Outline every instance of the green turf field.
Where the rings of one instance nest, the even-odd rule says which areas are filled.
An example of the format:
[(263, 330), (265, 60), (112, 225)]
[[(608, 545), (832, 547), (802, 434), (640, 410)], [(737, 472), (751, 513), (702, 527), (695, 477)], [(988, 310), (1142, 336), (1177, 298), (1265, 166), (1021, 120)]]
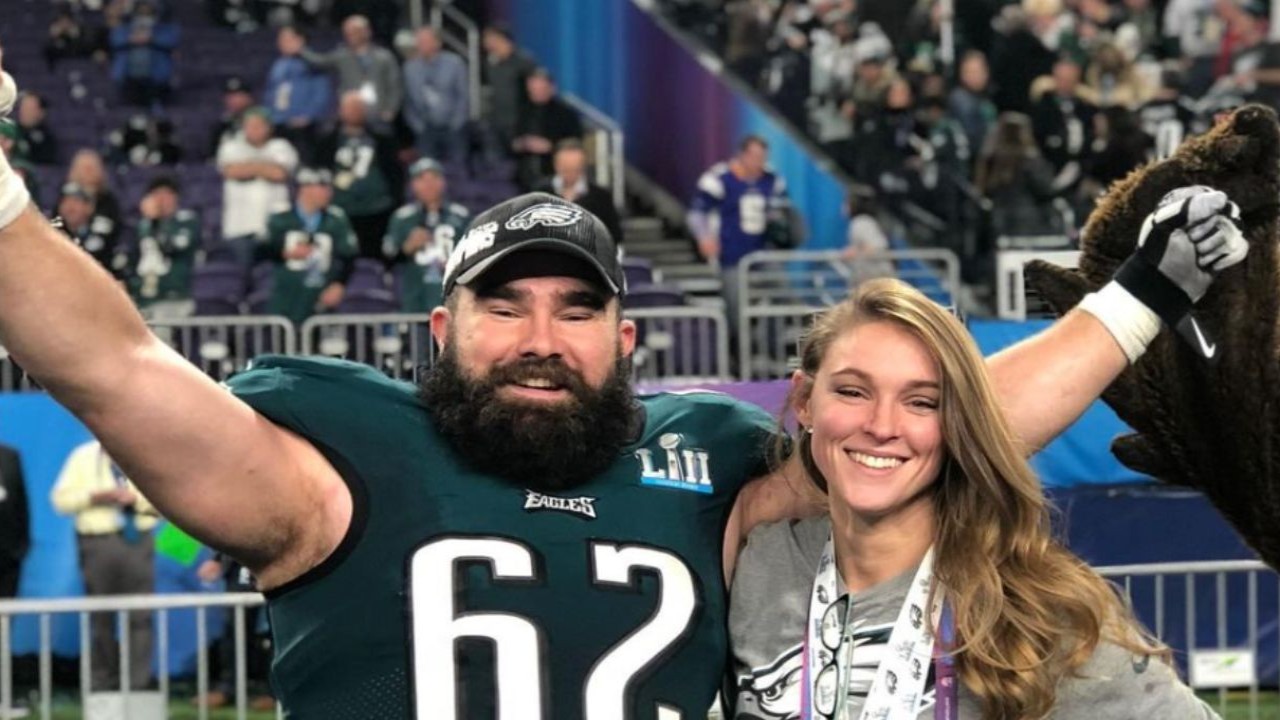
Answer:
[(1229, 692), (1226, 696), (1225, 713), (1220, 702), (1220, 695), (1216, 692), (1200, 692), (1199, 696), (1222, 715), (1225, 720), (1250, 720), (1254, 717), (1258, 720), (1280, 720), (1280, 696), (1275, 692), (1264, 692), (1259, 695), (1256, 714), (1253, 714), (1253, 709), (1247, 692)]

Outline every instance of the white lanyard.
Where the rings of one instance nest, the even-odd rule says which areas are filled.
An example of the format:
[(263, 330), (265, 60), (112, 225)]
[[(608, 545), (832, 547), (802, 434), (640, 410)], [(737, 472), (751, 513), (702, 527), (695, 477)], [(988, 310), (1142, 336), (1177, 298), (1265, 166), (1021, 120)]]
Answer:
[[(942, 605), (941, 592), (935, 594), (933, 605), (926, 614), (932, 582), (933, 549), (929, 548), (915, 575), (890, 635), (888, 647), (878, 668), (860, 716), (860, 720), (915, 720), (922, 704), (925, 684), (933, 657), (935, 643), (932, 628), (940, 615)], [(829, 534), (813, 585), (806, 631), (801, 714), (803, 719), (844, 720), (853, 650), (850, 595), (840, 592), (834, 556), (833, 541)]]

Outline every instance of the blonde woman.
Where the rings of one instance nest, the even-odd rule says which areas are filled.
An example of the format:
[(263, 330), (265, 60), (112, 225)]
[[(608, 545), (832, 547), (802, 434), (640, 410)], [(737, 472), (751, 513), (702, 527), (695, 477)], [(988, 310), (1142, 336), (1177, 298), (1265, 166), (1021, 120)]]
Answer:
[(762, 526), (752, 533), (736, 567), (730, 615), (739, 718), (1028, 719), (1215, 718), (1215, 714), (1181, 683), (1167, 661), (1168, 651), (1148, 637), (1110, 586), (1052, 536), (1042, 489), (1004, 419), (978, 349), (955, 317), (897, 279), (868, 281), (855, 295), (822, 315), (804, 342), (788, 403), (799, 429), (795, 445), (807, 477), (828, 494), (830, 517)]

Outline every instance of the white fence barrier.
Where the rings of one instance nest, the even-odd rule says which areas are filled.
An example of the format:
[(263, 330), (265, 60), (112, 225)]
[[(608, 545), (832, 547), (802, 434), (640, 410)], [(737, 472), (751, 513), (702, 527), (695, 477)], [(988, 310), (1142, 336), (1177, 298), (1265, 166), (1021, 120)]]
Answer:
[[(296, 330), (287, 318), (276, 316), (201, 316), (197, 317), (151, 320), (149, 324), (154, 333), (203, 371), (219, 381), (242, 369), (255, 356), (269, 353), (297, 354)], [(37, 385), (14, 361), (6, 349), (0, 346), (0, 392), (38, 389)]]
[[(1224, 717), (1240, 717), (1239, 711), (1228, 716), (1229, 690), (1247, 690), (1249, 720), (1261, 719), (1260, 688), (1280, 688), (1280, 576), (1260, 561), (1216, 561), (1099, 567), (1098, 572), (1120, 586), (1138, 616), (1154, 635), (1173, 648), (1175, 657), (1187, 670), (1186, 680), (1197, 690), (1218, 690), (1217, 711)], [(1265, 656), (1277, 666), (1263, 678), (1258, 662)]]
[(737, 265), (739, 313), (735, 326), (740, 378), (744, 381), (785, 377), (794, 365), (799, 337), (810, 321), (813, 314), (842, 300), (863, 281), (878, 277), (894, 276), (912, 285), (940, 304), (954, 309), (958, 307), (961, 284), (959, 260), (953, 252), (943, 249), (871, 252), (852, 259), (844, 257), (841, 251), (764, 251), (748, 254)]
[(724, 382), (729, 380), (729, 334), (723, 312), (716, 308), (690, 307), (656, 307), (625, 310), (625, 315), (637, 324), (637, 345), (633, 360), (633, 380), (640, 382), (656, 381), (682, 383)]
[(217, 380), (222, 380), (234, 373), (244, 369), (253, 357), (266, 354), (293, 354), (297, 352), (296, 334), (292, 323), (286, 318), (279, 316), (202, 316), (177, 319), (153, 320), (149, 323), (154, 333), (203, 371)]
[[(1247, 689), (1250, 720), (1262, 719), (1261, 689), (1280, 687), (1280, 671), (1261, 678), (1255, 666), (1261, 649), (1280, 654), (1277, 627), (1280, 623), (1280, 577), (1258, 561), (1220, 561), (1100, 567), (1097, 572), (1117, 583), (1133, 604), (1134, 610), (1155, 635), (1175, 649), (1175, 657), (1192, 669), (1188, 681), (1200, 690), (1217, 689), (1219, 713), (1227, 717), (1228, 689)], [(116, 612), (123, 624), (129, 612), (157, 612), (156, 639), (161, 671), (158, 695), (167, 704), (170, 691), (168, 668), (169, 639), (166, 612), (189, 607), (196, 610), (197, 692), (203, 699), (209, 688), (207, 609), (230, 608), (234, 614), (235, 652), (235, 705), (238, 719), (247, 717), (247, 631), (244, 610), (263, 603), (261, 595), (250, 593), (0, 600), (0, 720), (9, 720), (8, 708), (13, 705), (12, 619), (22, 616), (34, 617), (39, 625), (38, 705), (32, 709), (34, 716), (47, 720), (53, 716), (51, 617), (67, 613), (79, 615), (81, 635), (80, 697), (90, 699), (89, 612)], [(126, 718), (141, 718), (133, 700), (145, 701), (147, 697), (128, 692), (127, 675), (118, 695), (101, 698), (124, 708)], [(127, 666), (128, 633), (121, 634), (122, 673)], [(1229, 611), (1244, 609), (1243, 625)], [(208, 709), (202, 701), (198, 706), (200, 718), (206, 718)], [(1204, 638), (1206, 625), (1210, 626), (1210, 638)], [(1239, 707), (1230, 717), (1241, 717)]]
[(389, 314), (316, 315), (305, 321), (300, 330), (302, 354), (307, 355), (320, 355), (343, 358), (370, 365), (396, 379), (414, 380), (419, 369), (428, 366), (434, 360), (435, 348), (430, 332), (430, 314), (393, 313)]
[[(170, 693), (168, 612), (177, 609), (194, 609), (196, 614), (197, 682), (197, 709), (201, 720), (208, 718), (209, 666), (208, 659), (207, 612), (208, 608), (227, 608), (234, 614), (235, 701), (236, 717), (241, 720), (247, 717), (247, 665), (245, 609), (263, 604), (264, 598), (254, 592), (77, 598), (0, 600), (0, 720), (10, 720), (14, 704), (12, 637), (12, 620), (25, 615), (36, 618), (39, 629), (38, 672), (38, 704), (33, 710), (36, 717), (47, 720), (53, 717), (52, 617), (72, 613), (79, 617), (80, 645), (80, 698), (88, 720), (91, 709), (103, 718), (122, 718), (126, 720), (150, 720), (147, 708), (162, 707), (166, 716)], [(93, 692), (91, 688), (90, 614), (102, 612), (116, 613), (120, 627), (127, 626), (128, 614), (134, 612), (156, 612), (155, 637), (160, 671), (158, 692), (132, 691), (129, 675), (129, 632), (119, 633), (120, 671), (120, 691), (116, 693)], [(277, 706), (277, 719), (284, 716)]]

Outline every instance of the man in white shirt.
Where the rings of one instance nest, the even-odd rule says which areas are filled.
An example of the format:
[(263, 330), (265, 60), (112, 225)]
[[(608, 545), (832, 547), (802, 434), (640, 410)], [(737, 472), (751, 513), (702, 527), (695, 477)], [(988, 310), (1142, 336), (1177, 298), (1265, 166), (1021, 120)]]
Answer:
[[(75, 448), (67, 459), (51, 493), (52, 506), (61, 515), (74, 515), (85, 592), (87, 596), (149, 594), (154, 591), (154, 543), (150, 533), (159, 519), (153, 506), (124, 475), (98, 442), (94, 440)], [(121, 685), (115, 613), (98, 613), (91, 616), (91, 688), (96, 691), (117, 690)], [(128, 615), (129, 651), (129, 689), (145, 689), (150, 682), (151, 656), (153, 651), (151, 612), (135, 612)]]
[(273, 137), (269, 111), (256, 106), (244, 114), (242, 131), (222, 143), (218, 150), (216, 164), (224, 179), (222, 234), (236, 254), (237, 260), (247, 267), (251, 262), (254, 242), (265, 237), (268, 216), (290, 208), (289, 181), (298, 164), (298, 154), (288, 141)]

